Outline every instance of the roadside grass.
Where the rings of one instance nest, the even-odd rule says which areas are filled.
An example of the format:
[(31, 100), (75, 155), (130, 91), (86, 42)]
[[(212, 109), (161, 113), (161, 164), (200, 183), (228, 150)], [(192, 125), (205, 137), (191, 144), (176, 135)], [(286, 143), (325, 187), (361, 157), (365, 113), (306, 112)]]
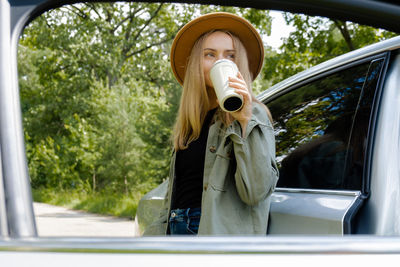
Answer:
[(90, 193), (83, 191), (57, 191), (54, 189), (32, 189), (33, 199), (36, 202), (41, 202), (54, 205), (66, 207), (72, 209), (86, 211), (91, 213), (121, 217), (125, 218), (134, 219), (136, 214), (138, 203), (143, 194), (139, 193), (133, 193), (128, 195), (105, 192), (100, 192)]

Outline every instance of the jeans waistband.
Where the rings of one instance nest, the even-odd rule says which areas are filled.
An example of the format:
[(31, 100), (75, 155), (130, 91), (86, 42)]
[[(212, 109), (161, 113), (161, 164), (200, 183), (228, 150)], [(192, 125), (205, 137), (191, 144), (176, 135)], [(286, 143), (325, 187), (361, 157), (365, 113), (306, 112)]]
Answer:
[(175, 209), (171, 211), (169, 218), (169, 233), (172, 235), (194, 235), (198, 233), (200, 223), (201, 213), (201, 208), (188, 208), (186, 209)]
[(201, 208), (189, 208), (185, 209), (177, 209), (171, 210), (170, 217), (171, 218), (173, 218), (179, 216), (185, 216), (189, 217), (200, 216), (201, 214)]

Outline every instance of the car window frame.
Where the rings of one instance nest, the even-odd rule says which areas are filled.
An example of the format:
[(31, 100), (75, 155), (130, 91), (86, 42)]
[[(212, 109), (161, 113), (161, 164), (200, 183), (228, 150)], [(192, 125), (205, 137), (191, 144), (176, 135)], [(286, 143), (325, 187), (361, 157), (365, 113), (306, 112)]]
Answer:
[(363, 189), (362, 193), (364, 198), (368, 198), (370, 194), (371, 190), (370, 186), (371, 182), (372, 168), (373, 157), (375, 144), (378, 119), (379, 110), (384, 89), (384, 85), (392, 55), (394, 51), (388, 51), (381, 54), (384, 56), (384, 60), (380, 75), (377, 82), (377, 86), (375, 90), (375, 94), (371, 108), (371, 114), (369, 127), (368, 132), (367, 146), (365, 150), (366, 154), (363, 172)]
[[(374, 55), (370, 55), (344, 64), (318, 73), (314, 75), (300, 79), (299, 83), (294, 82), (289, 86), (280, 90), (276, 93), (264, 99), (263, 103), (267, 105), (272, 101), (305, 85), (347, 69), (369, 62), (369, 68), (378, 60), (383, 60), (377, 79), (374, 95), (371, 105), (371, 109), (367, 137), (367, 146), (365, 149), (365, 156), (362, 177), (362, 182), (360, 190), (355, 190), (343, 189), (343, 190), (299, 188), (283, 187), (276, 187), (275, 192), (286, 194), (296, 193), (300, 194), (309, 195), (321, 194), (322, 195), (339, 195), (343, 196), (354, 197), (353, 202), (347, 211), (344, 215), (342, 223), (343, 230), (343, 234), (354, 234), (354, 225), (357, 224), (357, 217), (360, 210), (369, 196), (370, 192), (371, 173), (374, 148), (375, 133), (377, 126), (377, 118), (386, 75), (388, 69), (392, 51), (380, 52)], [(365, 87), (363, 86), (359, 100), (360, 101), (365, 97), (364, 92)], [(355, 115), (358, 111), (358, 107), (354, 111)]]
[[(369, 62), (370, 66), (374, 60), (383, 59), (384, 62), (379, 75), (375, 91), (375, 95), (371, 105), (370, 123), (368, 127), (367, 144), (368, 144), (365, 150), (366, 154), (363, 169), (362, 186), (360, 191), (363, 199), (368, 198), (370, 191), (370, 180), (373, 150), (374, 135), (376, 127), (377, 114), (382, 92), (384, 79), (388, 68), (391, 51), (382, 52), (349, 62), (340, 66), (316, 74), (305, 78), (300, 81), (280, 90), (278, 92), (263, 100), (263, 103), (267, 105), (271, 102), (278, 98), (303, 86), (311, 83), (317, 80), (325, 78), (335, 73)], [(298, 188), (290, 188), (276, 187), (276, 190), (280, 192), (290, 192), (319, 193), (334, 194), (347, 193), (352, 194), (359, 190), (342, 190), (320, 189)]]
[[(253, 2), (251, 3), (235, 0), (228, 4), (238, 6), (250, 6), (255, 8), (274, 9), (305, 14), (326, 16), (346, 20), (350, 14), (347, 10), (357, 10), (361, 8), (360, 12), (353, 14), (350, 20), (356, 22), (383, 28), (394, 31), (400, 31), (400, 5), (391, 5), (387, 3), (380, 3), (377, 1), (346, 1), (340, 1), (339, 4), (334, 1), (327, 1), (322, 4), (318, 3), (313, 4), (308, 1), (282, 0), (284, 1), (271, 0), (265, 3)], [(52, 8), (58, 7), (64, 4), (72, 4), (82, 1), (61, 1), (39, 0), (12, 0), (8, 1), (2, 1), (0, 8), (4, 5), (8, 5), (11, 11), (9, 17), (2, 19), (10, 19), (10, 30), (6, 31), (10, 36), (0, 36), (7, 42), (9, 41), (11, 55), (7, 63), (11, 65), (11, 69), (1, 78), (5, 77), (11, 80), (9, 85), (0, 84), (0, 92), (8, 91), (18, 92), (18, 86), (16, 66), (16, 52), (19, 37), (23, 29), (30, 21), (44, 12)], [(27, 173), (26, 164), (26, 159), (23, 154), (18, 156), (17, 165), (19, 170), (8, 172), (8, 167), (3, 169), (3, 179), (7, 179), (10, 183), (12, 179), (19, 180), (12, 183), (23, 184), (18, 192), (26, 193), (21, 204), (23, 206), (22, 210), (17, 211), (14, 205), (7, 204), (7, 209), (12, 213), (13, 221), (18, 224), (27, 219), (26, 224), (15, 226), (10, 226), (8, 230), (10, 237), (33, 237), (37, 236), (34, 217), (30, 216), (26, 213), (33, 213), (30, 188), (25, 185), (29, 184), (28, 177), (23, 173)], [(11, 135), (18, 135), (21, 140), (21, 125), (15, 125), (11, 125)], [(16, 111), (16, 118), (13, 119), (14, 124), (18, 124), (21, 120), (18, 111), (20, 107), (14, 104), (13, 111)], [(202, 3), (206, 4), (210, 1), (177, 1), (185, 3)], [(5, 187), (5, 195), (12, 198), (11, 193)], [(16, 148), (20, 150), (25, 145), (21, 141)], [(4, 153), (2, 149), (3, 159), (9, 156), (10, 152)], [(214, 4), (226, 4), (226, 1), (215, 1)], [(19, 101), (14, 98), (6, 99), (15, 102)], [(377, 16), (374, 16), (376, 11), (379, 11)], [(0, 35), (5, 33), (0, 30)], [(87, 2), (99, 2), (90, 0)]]

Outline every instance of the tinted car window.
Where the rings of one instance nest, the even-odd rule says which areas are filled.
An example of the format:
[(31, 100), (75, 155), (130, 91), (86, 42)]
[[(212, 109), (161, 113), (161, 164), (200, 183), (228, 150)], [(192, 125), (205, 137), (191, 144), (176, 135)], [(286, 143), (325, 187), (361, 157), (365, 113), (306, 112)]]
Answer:
[(312, 189), (339, 189), (359, 190), (362, 186), (362, 177), (371, 108), (377, 83), (383, 63), (383, 58), (357, 65), (337, 72), (309, 83), (291, 91), (279, 97), (268, 104), (273, 116), (276, 134), (277, 158), (280, 169), (279, 187), (303, 188)]

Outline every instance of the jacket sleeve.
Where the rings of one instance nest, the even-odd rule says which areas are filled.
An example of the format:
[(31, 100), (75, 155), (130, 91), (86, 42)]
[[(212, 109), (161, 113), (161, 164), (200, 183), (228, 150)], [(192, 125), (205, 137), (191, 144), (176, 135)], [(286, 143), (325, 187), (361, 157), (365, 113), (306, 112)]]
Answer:
[(252, 117), (247, 125), (246, 136), (242, 137), (241, 127), (238, 121), (234, 121), (227, 129), (227, 135), (232, 141), (236, 162), (235, 181), (237, 190), (240, 197), (247, 205), (254, 206), (269, 196), (274, 191), (278, 177), (278, 171), (275, 158), (275, 139), (272, 125), (267, 115), (266, 109), (257, 103), (254, 103)]

